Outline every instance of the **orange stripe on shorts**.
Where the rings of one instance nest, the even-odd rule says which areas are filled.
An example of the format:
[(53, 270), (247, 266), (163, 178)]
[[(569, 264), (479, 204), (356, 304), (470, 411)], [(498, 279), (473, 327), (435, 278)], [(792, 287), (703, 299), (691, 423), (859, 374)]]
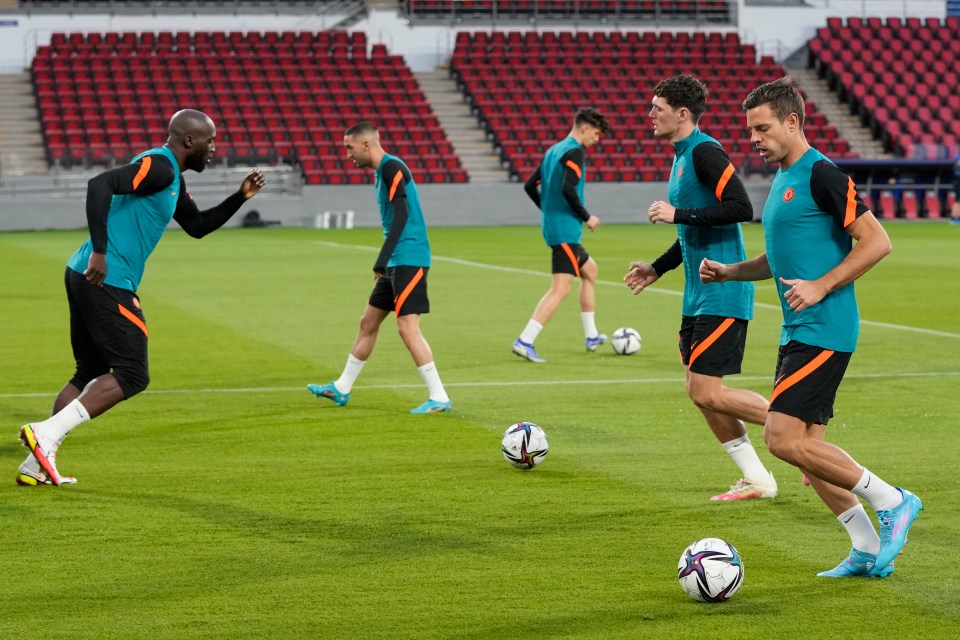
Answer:
[(573, 265), (574, 271), (576, 276), (579, 277), (580, 273), (578, 261), (572, 250), (567, 243), (561, 243), (560, 247), (561, 246)]
[(148, 336), (148, 332), (146, 324), (135, 314), (131, 311), (127, 309), (122, 305), (118, 304), (118, 308), (120, 313), (135, 325), (143, 332), (145, 336)]
[(771, 403), (784, 391), (791, 387), (810, 374), (828, 360), (835, 352), (831, 350), (824, 350), (812, 360), (796, 372), (777, 384), (770, 399)]
[(424, 272), (422, 266), (414, 276), (412, 280), (408, 284), (400, 295), (395, 299), (395, 314), (398, 315), (405, 301), (417, 284), (422, 279)]
[(707, 349), (734, 323), (735, 319), (733, 318), (726, 318), (714, 332), (713, 332), (702, 342), (698, 344), (692, 353), (689, 360), (688, 367), (691, 367), (695, 360)]

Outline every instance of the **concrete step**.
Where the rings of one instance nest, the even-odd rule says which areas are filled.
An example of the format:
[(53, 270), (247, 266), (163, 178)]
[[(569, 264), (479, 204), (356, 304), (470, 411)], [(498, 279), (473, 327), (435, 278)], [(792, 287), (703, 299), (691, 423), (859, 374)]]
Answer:
[(479, 125), (468, 104), (446, 71), (435, 71), (419, 72), (415, 74), (419, 85), (431, 105), (434, 113), (469, 175), (471, 182), (506, 182), (510, 180), (509, 172), (503, 168), (499, 156), (495, 153), (492, 145)]

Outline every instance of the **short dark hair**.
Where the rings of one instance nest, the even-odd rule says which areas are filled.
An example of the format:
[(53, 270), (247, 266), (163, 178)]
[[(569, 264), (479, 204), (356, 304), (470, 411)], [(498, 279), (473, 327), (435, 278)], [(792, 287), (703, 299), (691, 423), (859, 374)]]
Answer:
[(691, 113), (694, 125), (698, 123), (702, 115), (706, 110), (706, 102), (708, 91), (705, 84), (693, 75), (679, 74), (661, 80), (654, 90), (654, 95), (665, 99), (674, 109), (685, 108)]
[(776, 116), (783, 123), (792, 112), (798, 115), (800, 127), (802, 128), (805, 120), (805, 103), (794, 78), (790, 76), (786, 76), (777, 80), (763, 84), (751, 91), (743, 102), (741, 107), (745, 111), (755, 108), (768, 103)]
[(578, 126), (582, 124), (587, 124), (596, 127), (604, 134), (608, 133), (611, 129), (610, 124), (602, 113), (594, 107), (590, 106), (580, 108), (576, 113), (574, 119), (574, 126)]
[(375, 125), (368, 121), (362, 121), (351, 126), (344, 132), (344, 136), (352, 136), (370, 134), (377, 134), (379, 132)]

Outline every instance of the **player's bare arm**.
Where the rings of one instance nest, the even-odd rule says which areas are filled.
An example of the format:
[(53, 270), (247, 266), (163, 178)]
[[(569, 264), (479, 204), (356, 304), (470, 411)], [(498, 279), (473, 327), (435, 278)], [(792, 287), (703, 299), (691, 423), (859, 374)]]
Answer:
[(849, 254), (834, 268), (816, 280), (812, 281), (780, 278), (781, 283), (791, 287), (783, 295), (793, 311), (801, 311), (820, 302), (827, 294), (856, 280), (892, 251), (892, 246), (886, 232), (871, 212), (867, 212), (848, 225), (846, 230), (857, 242)]
[(705, 258), (701, 263), (699, 270), (701, 282), (705, 284), (729, 281), (752, 281), (768, 279), (773, 276), (768, 262), (766, 252), (753, 259), (733, 264), (725, 264)]

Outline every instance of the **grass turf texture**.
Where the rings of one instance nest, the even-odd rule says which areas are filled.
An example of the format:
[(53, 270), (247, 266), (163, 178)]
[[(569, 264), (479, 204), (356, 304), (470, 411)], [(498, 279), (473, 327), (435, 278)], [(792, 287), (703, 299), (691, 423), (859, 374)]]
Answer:
[[(14, 474), (26, 451), (16, 441), (16, 427), (42, 418), (72, 370), (62, 278), (65, 259), (85, 237), (81, 232), (0, 233), (0, 265), (7, 276), (0, 302), (0, 406), (8, 434), (0, 449), (7, 480), (1, 484), (0, 637), (123, 638), (728, 638), (865, 637), (957, 637), (960, 590), (957, 575), (960, 501), (956, 468), (960, 336), (955, 288), (960, 272), (954, 229), (944, 224), (888, 225), (895, 252), (856, 285), (864, 321), (860, 344), (841, 389), (828, 436), (880, 476), (915, 490), (927, 506), (891, 579), (829, 580), (815, 577), (847, 554), (848, 536), (795, 471), (763, 450), (760, 427), (749, 428), (753, 441), (781, 484), (775, 501), (722, 504), (707, 501), (739, 476), (685, 395), (675, 348), (683, 275), (674, 271), (636, 299), (619, 283), (630, 259), (654, 259), (674, 240), (668, 226), (604, 226), (583, 240), (600, 265), (597, 323), (608, 334), (623, 324), (640, 330), (644, 346), (636, 357), (616, 356), (608, 346), (586, 354), (574, 293), (536, 341), (548, 365), (535, 366), (510, 354), (510, 346), (548, 285), (549, 255), (534, 227), (430, 230), (435, 260), (430, 276), (432, 311), (421, 323), (454, 404), (453, 414), (414, 417), (406, 413), (427, 396), (390, 318), (346, 408), (310, 396), (303, 385), (335, 378), (343, 366), (372, 282), (371, 267), (383, 237), (375, 230), (224, 230), (200, 242), (170, 231), (150, 261), (140, 291), (151, 334), (151, 388), (70, 435), (57, 462), (81, 483), (60, 489), (15, 487)], [(703, 606), (685, 596), (676, 582), (676, 562), (687, 543), (710, 535), (732, 541), (746, 562), (745, 584), (729, 603)], [(727, 382), (769, 395), (780, 317), (772, 282), (760, 282), (742, 375)], [(510, 468), (498, 451), (503, 429), (521, 419), (543, 426), (552, 446), (544, 464), (529, 473)], [(750, 256), (763, 249), (760, 226), (744, 228)]]

